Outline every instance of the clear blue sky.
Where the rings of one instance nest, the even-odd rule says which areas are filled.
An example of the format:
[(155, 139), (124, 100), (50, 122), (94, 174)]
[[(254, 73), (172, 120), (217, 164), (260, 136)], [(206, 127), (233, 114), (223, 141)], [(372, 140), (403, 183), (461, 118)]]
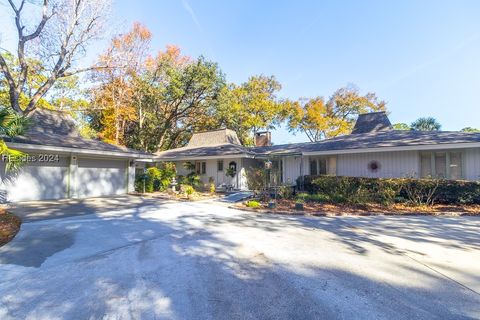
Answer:
[[(353, 82), (364, 92), (372, 91), (388, 102), (392, 122), (411, 122), (421, 116), (433, 116), (441, 122), (444, 130), (458, 130), (466, 126), (480, 127), (480, 1), (403, 1), (293, 1), (197, 0), (139, 1), (119, 0), (115, 3), (114, 16), (124, 22), (142, 21), (154, 33), (153, 48), (160, 49), (167, 44), (177, 44), (186, 55), (197, 56), (202, 54), (219, 63), (229, 81), (240, 83), (255, 74), (275, 75), (283, 86), (280, 96), (295, 99), (300, 97), (327, 96), (340, 87)], [(294, 136), (284, 130), (279, 130), (272, 136), (276, 144), (307, 139), (301, 134)]]
[[(228, 81), (239, 83), (256, 74), (275, 75), (283, 86), (280, 96), (287, 98), (329, 96), (337, 89), (350, 83), (356, 84), (362, 92), (372, 91), (388, 102), (392, 122), (411, 122), (420, 116), (433, 116), (441, 122), (444, 130), (458, 130), (467, 126), (480, 127), (480, 1), (401, 0), (391, 1), (377, 0), (323, 1), (195, 0), (115, 0), (113, 9), (114, 31), (126, 30), (135, 21), (140, 21), (153, 32), (152, 50), (156, 51), (164, 48), (166, 44), (177, 44), (188, 55), (195, 57), (202, 54), (218, 63), (226, 75)], [(282, 143), (307, 140), (302, 134), (294, 136), (282, 129), (273, 134), (274, 143)]]

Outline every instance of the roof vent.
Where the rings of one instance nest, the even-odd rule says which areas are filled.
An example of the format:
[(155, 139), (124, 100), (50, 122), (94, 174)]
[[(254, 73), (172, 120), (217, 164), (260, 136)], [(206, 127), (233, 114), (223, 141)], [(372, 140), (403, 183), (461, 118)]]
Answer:
[(356, 134), (369, 133), (387, 130), (392, 130), (393, 128), (390, 121), (387, 116), (386, 112), (382, 111), (383, 112), (374, 112), (370, 113), (360, 114), (352, 131), (352, 134)]

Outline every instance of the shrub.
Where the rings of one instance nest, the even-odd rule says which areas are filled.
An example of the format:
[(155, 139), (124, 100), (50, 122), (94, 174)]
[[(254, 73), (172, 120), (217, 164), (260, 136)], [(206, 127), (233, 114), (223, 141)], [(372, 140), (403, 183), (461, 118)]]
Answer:
[(246, 202), (246, 206), (250, 208), (259, 208), (261, 207), (261, 203), (257, 201), (253, 200), (251, 200)]
[(195, 189), (190, 185), (189, 185), (183, 184), (185, 185), (181, 185), (180, 188), (181, 192), (187, 196), (187, 198), (190, 198), (191, 195), (195, 193)]
[(304, 190), (311, 194), (305, 199), (308, 201), (315, 201), (340, 203), (344, 202), (357, 204), (366, 203), (380, 203), (386, 205), (398, 202), (407, 202), (419, 205), (431, 205), (435, 203), (446, 204), (480, 204), (480, 182), (456, 181), (428, 179), (385, 179), (350, 177), (320, 176), (305, 176), (303, 180)]
[(264, 169), (258, 168), (251, 168), (246, 170), (246, 177), (247, 183), (249, 190), (252, 190), (256, 192), (261, 192), (265, 189), (266, 179), (266, 173)]
[(278, 194), (280, 198), (285, 199), (292, 199), (293, 197), (293, 188), (290, 186), (283, 185), (285, 186), (280, 186), (278, 190)]
[(209, 188), (210, 193), (213, 193), (211, 194), (215, 193), (216, 189), (215, 185), (214, 183), (210, 183)]
[(138, 175), (135, 180), (135, 190), (139, 192), (143, 192), (144, 183), (145, 181), (145, 192), (163, 191), (167, 189), (176, 174), (176, 169), (174, 164), (167, 162), (159, 165), (159, 167), (151, 167), (147, 169), (145, 174)]

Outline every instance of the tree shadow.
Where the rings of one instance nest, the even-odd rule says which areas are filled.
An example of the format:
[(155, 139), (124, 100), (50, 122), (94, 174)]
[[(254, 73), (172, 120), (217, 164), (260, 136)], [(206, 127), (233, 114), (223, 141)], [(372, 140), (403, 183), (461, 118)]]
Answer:
[[(346, 318), (369, 319), (375, 318), (424, 319), (438, 318), (449, 319), (472, 319), (479, 315), (479, 298), (454, 285), (446, 286), (444, 280), (431, 273), (417, 269), (409, 270), (409, 266), (399, 266), (399, 271), (422, 273), (427, 285), (420, 286), (383, 282), (370, 276), (344, 269), (311, 264), (298, 268), (280, 262), (252, 246), (227, 238), (219, 231), (232, 227), (256, 230), (266, 236), (282, 233), (285, 228), (326, 230), (340, 237), (351, 237), (345, 243), (360, 254), (366, 239), (354, 237), (353, 231), (333, 231), (339, 228), (347, 228), (334, 219), (316, 219), (264, 216), (232, 213), (227, 208), (223, 217), (209, 212), (212, 208), (206, 205), (191, 213), (160, 217), (150, 214), (149, 208), (136, 209), (130, 214), (120, 217), (99, 217), (86, 224), (74, 219), (63, 221), (65, 230), (75, 230), (75, 243), (45, 260), (40, 268), (29, 268), (17, 279), (0, 284), (0, 313), (12, 318), (71, 318), (192, 319), (327, 319)], [(189, 204), (175, 206), (180, 211)], [(358, 248), (351, 246), (356, 239)]]

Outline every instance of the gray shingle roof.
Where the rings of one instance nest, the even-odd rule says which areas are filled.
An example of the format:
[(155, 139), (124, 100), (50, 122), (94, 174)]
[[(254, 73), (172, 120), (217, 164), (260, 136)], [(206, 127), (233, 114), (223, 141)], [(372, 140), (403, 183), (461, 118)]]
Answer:
[(32, 123), (24, 135), (13, 138), (5, 139), (8, 142), (57, 147), (75, 148), (99, 151), (115, 152), (127, 154), (141, 154), (147, 156), (151, 154), (117, 145), (110, 144), (97, 140), (83, 138), (78, 131), (74, 120), (69, 114), (64, 112), (41, 109), (38, 108), (29, 115)]
[(423, 131), (410, 131), (388, 130), (362, 134), (352, 134), (324, 140), (319, 142), (303, 143), (280, 145), (269, 147), (265, 147), (253, 148), (253, 151), (258, 154), (277, 154), (292, 153), (333, 151), (359, 149), (359, 153), (363, 149), (372, 148), (399, 147), (434, 145), (468, 143), (480, 143), (480, 133), (453, 132), (443, 131), (433, 131), (429, 132)]
[(361, 114), (358, 117), (353, 130), (352, 129), (352, 134), (368, 133), (380, 131), (385, 130), (392, 130), (392, 125), (385, 112), (376, 112)]
[(370, 148), (380, 148), (436, 145), (441, 148), (441, 144), (480, 143), (480, 133), (475, 133), (436, 131), (429, 132), (413, 131), (386, 130), (371, 133), (346, 135), (317, 142), (298, 143), (292, 144), (277, 145), (265, 147), (246, 147), (229, 144), (214, 146), (197, 147), (193, 148), (190, 147), (178, 148), (154, 154), (161, 159), (168, 159), (196, 157), (197, 158), (215, 156), (241, 155), (245, 154), (259, 156), (278, 155), (299, 154), (313, 152), (332, 152), (344, 150), (358, 150), (358, 153)]
[(218, 130), (210, 131), (194, 133), (186, 147), (216, 146), (214, 145), (230, 144), (241, 145), (241, 144), (235, 131), (228, 129), (220, 129)]
[(249, 148), (244, 147), (240, 145), (234, 144), (224, 144), (220, 145), (212, 146), (186, 147), (180, 148), (154, 153), (158, 158), (167, 160), (169, 159), (192, 158), (196, 158), (216, 156), (231, 156), (242, 155), (247, 154), (254, 155), (254, 152)]

